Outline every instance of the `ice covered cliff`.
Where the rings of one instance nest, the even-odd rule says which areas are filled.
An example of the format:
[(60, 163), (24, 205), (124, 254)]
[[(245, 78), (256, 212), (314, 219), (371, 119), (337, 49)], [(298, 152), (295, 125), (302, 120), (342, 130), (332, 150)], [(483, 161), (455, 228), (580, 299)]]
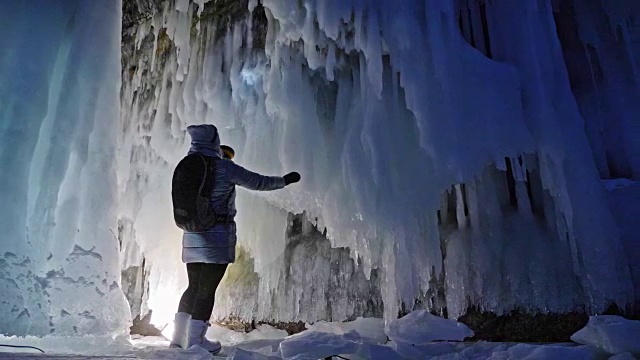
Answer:
[(145, 2), (150, 14), (124, 30), (120, 133), (119, 142), (120, 237), (124, 247), (123, 267), (145, 272), (147, 306), (170, 317), (186, 277), (179, 261), (180, 235), (171, 220), (169, 192), (170, 173), (189, 145), (184, 131), (188, 124), (206, 122), (218, 125), (223, 142), (234, 146), (240, 164), (271, 175), (297, 169), (304, 175), (300, 186), (268, 194), (239, 193), (239, 240), (244, 251), (219, 294), (215, 316), (278, 321), (341, 320), (364, 314), (384, 314), (388, 319), (416, 305), (459, 316), (471, 305), (498, 313), (518, 308), (535, 312), (602, 311), (610, 304), (629, 305), (633, 297), (628, 258), (623, 253), (618, 232), (599, 181), (600, 177), (636, 177), (640, 174), (638, 86), (639, 55), (638, 5), (630, 1), (449, 1), (193, 1)]
[(270, 175), (296, 170), (304, 175), (300, 186), (266, 194), (239, 193), (240, 257), (230, 271), (219, 294), (216, 317), (245, 320), (293, 321), (342, 320), (361, 315), (391, 317), (417, 306), (459, 317), (471, 304), (496, 314), (518, 308), (534, 312), (601, 311), (611, 304), (627, 307), (634, 299), (629, 264), (638, 258), (624, 251), (599, 178), (640, 178), (638, 76), (640, 52), (639, 4), (629, 1), (462, 1), (204, 1), (124, 1), (125, 9), (138, 9), (134, 18), (125, 13), (125, 27), (121, 30), (120, 1), (0, 1), (0, 25), (0, 190), (0, 331), (9, 334), (109, 334), (125, 329), (130, 316), (119, 285), (121, 268), (134, 313), (153, 311), (156, 325), (168, 322), (187, 277), (179, 260), (180, 234), (172, 222), (169, 192), (171, 170), (187, 149), (186, 125), (208, 121), (219, 126), (223, 141), (236, 149), (239, 164)]

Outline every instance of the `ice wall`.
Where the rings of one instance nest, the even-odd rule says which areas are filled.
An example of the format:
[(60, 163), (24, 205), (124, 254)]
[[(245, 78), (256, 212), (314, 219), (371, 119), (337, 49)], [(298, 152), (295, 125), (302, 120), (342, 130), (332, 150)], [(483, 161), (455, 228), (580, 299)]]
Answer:
[(594, 159), (603, 178), (640, 178), (640, 144), (637, 140), (640, 136), (640, 122), (638, 118), (640, 111), (640, 4), (636, 1), (589, 1), (559, 0), (554, 3), (556, 23), (572, 90), (585, 120), (585, 128), (594, 153)]
[(105, 1), (43, 0), (39, 1), (0, 1), (0, 98), (0, 230), (0, 333), (10, 335), (109, 335), (123, 331), (130, 320), (128, 306), (119, 285), (118, 243), (115, 234), (116, 216), (115, 209), (116, 181), (115, 158), (119, 103), (119, 91), (121, 1)]
[[(215, 316), (277, 321), (316, 320), (328, 315), (326, 308), (335, 306), (330, 282), (346, 284), (358, 270), (382, 298), (386, 319), (394, 318), (401, 309), (410, 309), (419, 297), (424, 305), (458, 317), (471, 305), (499, 313), (517, 308), (538, 312), (584, 310), (597, 313), (613, 302), (625, 306), (633, 297), (628, 263), (622, 252), (618, 233), (605, 199), (582, 118), (571, 90), (550, 2), (398, 1), (248, 1), (248, 11), (234, 12), (221, 5), (217, 15), (208, 11), (214, 3), (165, 2), (163, 11), (129, 31), (130, 46), (124, 45), (122, 103), (119, 157), (119, 187), (126, 202), (119, 210), (124, 248), (137, 248), (122, 260), (128, 265), (141, 262), (140, 253), (149, 261), (150, 309), (161, 309), (166, 322), (174, 311), (186, 277), (180, 261), (180, 233), (171, 222), (170, 173), (188, 147), (185, 126), (195, 123), (215, 123), (220, 130), (222, 141), (235, 147), (239, 164), (267, 174), (281, 174), (294, 169), (304, 175), (300, 185), (275, 192), (255, 194), (239, 192), (239, 242), (251, 259), (251, 269), (230, 271), (245, 280), (246, 293), (239, 290), (243, 282), (230, 279), (220, 293)], [(317, 251), (286, 257), (288, 213), (304, 213), (336, 248), (346, 248), (355, 262), (337, 261), (338, 277), (314, 277)], [(354, 317), (365, 299), (345, 293), (332, 321)], [(311, 292), (316, 303), (326, 307), (300, 306)], [(236, 302), (229, 294), (246, 294)], [(374, 270), (378, 280), (367, 280)]]

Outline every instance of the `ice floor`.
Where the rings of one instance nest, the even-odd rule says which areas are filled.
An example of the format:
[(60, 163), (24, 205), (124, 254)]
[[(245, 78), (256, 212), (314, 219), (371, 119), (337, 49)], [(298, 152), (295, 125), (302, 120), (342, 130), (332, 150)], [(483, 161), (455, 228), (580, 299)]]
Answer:
[(495, 360), (518, 359), (534, 360), (551, 359), (569, 360), (574, 359), (605, 359), (620, 360), (637, 359), (640, 354), (640, 321), (634, 321), (615, 316), (592, 316), (587, 326), (574, 334), (571, 343), (541, 344), (514, 343), (470, 342), (462, 341), (474, 333), (463, 324), (431, 315), (423, 311), (416, 311), (400, 319), (396, 320), (385, 327), (381, 319), (359, 319), (353, 322), (341, 323), (319, 323), (308, 326), (306, 331), (292, 336), (268, 326), (262, 326), (250, 333), (240, 333), (213, 325), (206, 337), (220, 340), (223, 345), (223, 351), (215, 357), (195, 346), (187, 350), (169, 349), (167, 340), (161, 337), (145, 337), (130, 339), (104, 339), (84, 337), (0, 338), (0, 344), (36, 346), (45, 350), (45, 354), (36, 353), (35, 349), (18, 349), (0, 348), (0, 359), (203, 359), (268, 360), (285, 359), (294, 360), (317, 359), (381, 360), (410, 359), (490, 359)]

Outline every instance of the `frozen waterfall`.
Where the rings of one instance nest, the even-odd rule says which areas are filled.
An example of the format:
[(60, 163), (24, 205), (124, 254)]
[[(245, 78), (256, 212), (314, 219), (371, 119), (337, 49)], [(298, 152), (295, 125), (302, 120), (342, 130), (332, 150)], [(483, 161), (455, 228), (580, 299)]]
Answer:
[[(624, 136), (633, 146), (619, 148), (616, 156), (594, 130), (604, 117), (582, 117), (575, 99), (553, 16), (610, 18), (609, 30), (622, 32), (618, 45), (632, 61), (637, 53), (637, 25), (617, 9), (572, 7), (566, 2), (551, 2), (415, 1), (389, 2), (335, 1), (248, 1), (248, 10), (232, 4), (168, 2), (153, 17), (130, 29), (128, 46), (125, 40), (119, 161), (122, 239), (135, 266), (143, 253), (147, 262), (149, 308), (160, 309), (167, 322), (186, 280), (179, 261), (179, 231), (172, 225), (168, 193), (171, 170), (187, 150), (186, 125), (212, 122), (220, 128), (222, 141), (235, 147), (239, 164), (272, 175), (295, 169), (303, 174), (302, 186), (266, 194), (239, 193), (239, 244), (245, 252), (229, 273), (217, 298), (216, 317), (277, 321), (345, 320), (383, 308), (387, 320), (417, 304), (458, 318), (471, 305), (498, 313), (517, 308), (538, 312), (601, 311), (613, 303), (625, 307), (633, 297), (629, 267), (599, 179), (618, 170), (598, 160), (604, 152), (624, 160), (630, 175), (640, 169), (633, 132)], [(620, 108), (615, 132), (631, 127), (638, 111), (634, 104)], [(595, 30), (585, 22), (575, 29), (579, 41), (589, 41)], [(592, 94), (609, 91), (611, 98), (621, 93), (613, 88), (596, 88)], [(628, 86), (628, 102), (638, 94), (637, 87)], [(616, 61), (604, 51), (601, 62)], [(628, 75), (637, 79), (637, 61)], [(609, 37), (596, 38), (608, 46)]]
[(640, 7), (631, 1), (520, 0), (393, 1), (331, 0), (199, 0), (135, 1), (128, 6), (148, 6), (147, 12), (122, 29), (121, 1), (39, 0), (0, 2), (0, 46), (0, 101), (0, 302), (0, 333), (44, 335), (107, 334), (122, 332), (132, 317), (153, 310), (152, 322), (161, 327), (172, 321), (187, 274), (180, 260), (181, 234), (173, 222), (170, 193), (172, 171), (189, 146), (185, 130), (189, 124), (212, 123), (219, 128), (222, 142), (235, 147), (237, 163), (270, 176), (298, 170), (303, 176), (299, 186), (268, 193), (238, 192), (238, 260), (228, 271), (217, 296), (214, 317), (224, 320), (286, 322), (354, 319), (359, 316), (383, 317), (388, 321), (413, 308), (424, 308), (458, 319), (471, 306), (499, 314), (518, 308), (536, 313), (583, 311), (597, 314), (613, 304), (625, 309), (635, 301), (629, 255), (625, 249), (600, 178), (640, 179), (640, 91)]

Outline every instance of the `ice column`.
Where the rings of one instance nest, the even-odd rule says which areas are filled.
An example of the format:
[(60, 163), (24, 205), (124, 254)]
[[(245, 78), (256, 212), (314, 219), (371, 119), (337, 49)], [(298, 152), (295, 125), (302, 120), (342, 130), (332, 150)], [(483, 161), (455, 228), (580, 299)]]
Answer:
[(0, 333), (12, 335), (79, 335), (86, 334), (105, 335), (124, 331), (130, 319), (127, 304), (119, 285), (118, 241), (114, 209), (117, 202), (115, 162), (116, 139), (119, 110), (121, 1), (96, 2), (56, 0), (20, 2), (2, 1), (0, 13), (0, 45), (3, 50), (0, 60), (0, 189), (0, 292), (5, 303), (0, 308)]

